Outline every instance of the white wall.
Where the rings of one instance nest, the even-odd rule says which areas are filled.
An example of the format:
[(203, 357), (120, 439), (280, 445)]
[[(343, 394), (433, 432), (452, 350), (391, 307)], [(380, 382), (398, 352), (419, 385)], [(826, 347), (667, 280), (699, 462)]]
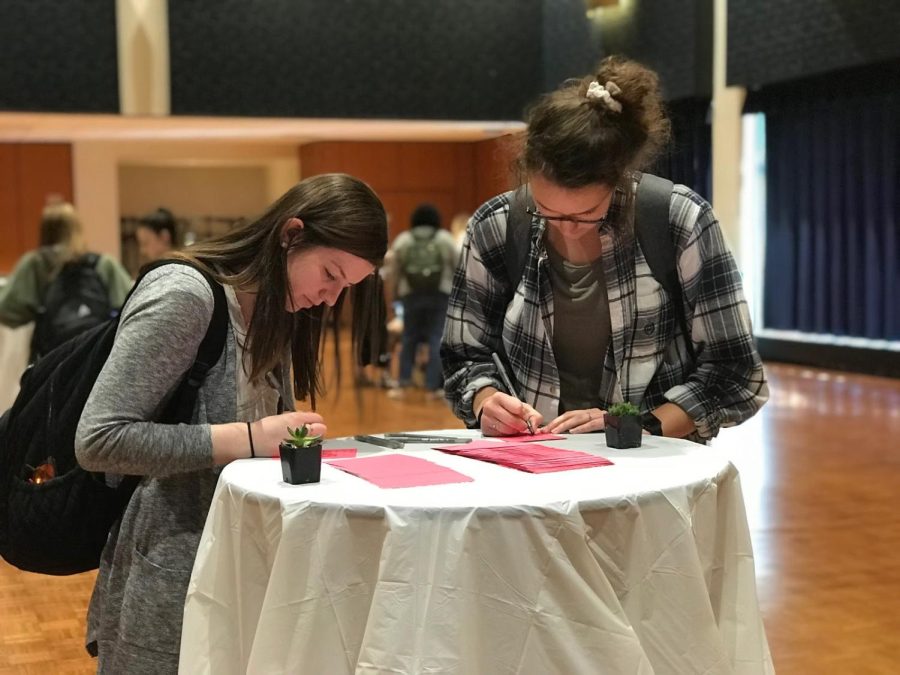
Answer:
[(160, 206), (168, 208), (179, 218), (195, 219), (204, 216), (218, 216), (232, 218), (251, 216), (263, 210), (268, 203), (266, 166), (169, 166), (121, 165), (119, 171), (119, 209), (124, 216), (140, 216)]
[[(169, 168), (176, 170), (192, 169), (192, 186), (203, 195), (204, 203), (218, 195), (218, 200), (245, 215), (255, 213), (276, 198), (300, 178), (297, 145), (179, 141), (154, 141), (78, 141), (73, 144), (73, 166), (74, 200), (84, 223), (86, 240), (91, 249), (116, 256), (120, 255), (120, 216), (136, 214), (123, 209), (122, 205), (142, 211), (140, 205), (153, 203), (149, 210), (169, 201), (165, 191), (172, 189), (174, 199), (187, 209), (202, 208), (185, 201), (189, 198), (177, 183), (160, 177)], [(146, 200), (141, 203), (140, 185), (134, 186), (131, 177), (144, 168), (148, 182)], [(120, 195), (120, 174), (127, 167), (128, 173), (127, 195)], [(199, 184), (194, 180), (199, 174), (205, 177)], [(235, 180), (235, 176), (243, 176), (245, 181)]]

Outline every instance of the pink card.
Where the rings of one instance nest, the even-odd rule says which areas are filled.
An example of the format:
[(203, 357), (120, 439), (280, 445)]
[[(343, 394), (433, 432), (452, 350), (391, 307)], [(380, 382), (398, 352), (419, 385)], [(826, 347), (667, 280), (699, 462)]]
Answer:
[(388, 453), (359, 458), (328, 460), (328, 464), (364, 479), (382, 488), (396, 488), (467, 482), (471, 482), (473, 478), (421, 458), (400, 454)]
[(322, 459), (353, 458), (357, 456), (357, 448), (328, 448), (322, 450)]
[(503, 437), (503, 440), (509, 443), (522, 443), (555, 440), (565, 440), (565, 436), (549, 433), (537, 433), (533, 434), (525, 434)]

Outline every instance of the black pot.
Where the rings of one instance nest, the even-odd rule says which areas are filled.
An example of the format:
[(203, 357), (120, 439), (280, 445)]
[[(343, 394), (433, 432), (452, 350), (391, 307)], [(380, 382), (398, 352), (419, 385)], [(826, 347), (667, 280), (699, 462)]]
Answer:
[(642, 443), (643, 431), (639, 417), (634, 415), (616, 416), (604, 413), (605, 425), (606, 443), (608, 447), (621, 449), (639, 447)]
[(322, 444), (318, 443), (312, 446), (301, 448), (283, 443), (279, 446), (283, 478), (285, 482), (294, 485), (320, 482), (322, 451)]

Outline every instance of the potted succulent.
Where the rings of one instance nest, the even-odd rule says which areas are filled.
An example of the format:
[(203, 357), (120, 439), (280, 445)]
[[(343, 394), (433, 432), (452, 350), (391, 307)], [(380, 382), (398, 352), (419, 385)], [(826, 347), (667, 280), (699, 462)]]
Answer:
[(643, 432), (641, 422), (641, 414), (638, 407), (628, 402), (621, 402), (611, 406), (608, 412), (604, 413), (606, 441), (608, 447), (621, 449), (626, 448), (641, 447)]
[(294, 485), (319, 482), (321, 470), (322, 448), (322, 437), (311, 435), (306, 425), (295, 429), (287, 428), (289, 436), (281, 442), (279, 448), (283, 477), (285, 482)]

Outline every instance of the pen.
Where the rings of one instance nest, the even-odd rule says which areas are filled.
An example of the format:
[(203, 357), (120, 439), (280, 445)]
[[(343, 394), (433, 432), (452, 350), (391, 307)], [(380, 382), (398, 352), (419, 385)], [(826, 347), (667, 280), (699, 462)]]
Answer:
[(387, 439), (398, 440), (413, 443), (444, 443), (448, 444), (461, 443), (468, 443), (474, 439), (466, 437), (445, 436), (409, 433), (387, 433), (383, 435)]
[[(505, 385), (511, 396), (518, 397), (505, 368), (497, 352), (492, 352), (492, 358), (496, 366)], [(533, 435), (535, 433), (533, 427), (530, 417), (526, 417), (525, 420), (529, 433)]]
[(404, 447), (404, 442), (400, 440), (383, 438), (369, 435), (355, 435), (353, 439), (373, 445), (394, 449), (400, 449)]

